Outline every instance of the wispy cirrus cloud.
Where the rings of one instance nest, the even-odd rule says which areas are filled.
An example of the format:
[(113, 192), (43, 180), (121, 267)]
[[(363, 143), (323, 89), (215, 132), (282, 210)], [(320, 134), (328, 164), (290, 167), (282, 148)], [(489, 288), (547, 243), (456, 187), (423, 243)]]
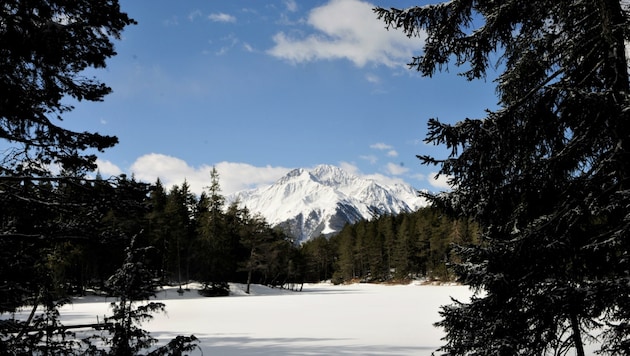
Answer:
[(389, 157), (397, 157), (399, 153), (395, 150), (393, 146), (387, 144), (380, 142), (382, 143), (377, 143), (370, 145), (370, 148), (383, 151), (387, 151), (386, 154)]
[(371, 148), (379, 150), (388, 150), (393, 148), (393, 146), (380, 142), (378, 143), (377, 143), (370, 145), (370, 149)]
[(197, 8), (197, 10), (191, 11), (188, 16), (188, 20), (190, 21), (194, 21), (198, 18), (202, 17), (203, 15), (203, 14), (200, 9), (199, 11)]
[(209, 15), (208, 14), (208, 19), (214, 22), (233, 23), (234, 23), (238, 20), (235, 16), (223, 13), (213, 13)]
[(292, 12), (296, 12), (298, 8), (297, 2), (294, 0), (285, 0), (284, 3), (286, 7), (287, 11)]

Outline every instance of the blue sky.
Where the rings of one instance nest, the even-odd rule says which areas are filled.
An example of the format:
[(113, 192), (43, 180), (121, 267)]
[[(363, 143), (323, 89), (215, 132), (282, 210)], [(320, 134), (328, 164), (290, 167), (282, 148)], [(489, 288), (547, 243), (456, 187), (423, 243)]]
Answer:
[(445, 157), (445, 150), (424, 143), (427, 119), (434, 117), (446, 122), (483, 117), (485, 108), (495, 108), (497, 101), (492, 80), (469, 82), (457, 75), (458, 69), (451, 64), (450, 73), (440, 73), (431, 78), (423, 78), (406, 66), (413, 55), (421, 54), (422, 38), (408, 38), (398, 31), (387, 31), (370, 10), (375, 6), (402, 8), (426, 3), (421, 1), (365, 1), (353, 0), (308, 1), (277, 0), (264, 2), (252, 0), (226, 1), (191, 0), (174, 2), (170, 0), (121, 0), (121, 8), (137, 21), (139, 25), (128, 27), (116, 45), (118, 55), (109, 60), (107, 69), (88, 72), (113, 88), (114, 92), (99, 103), (80, 103), (63, 119), (65, 127), (119, 136), (120, 144), (99, 155), (99, 169), (104, 176), (133, 173), (140, 180), (154, 182), (158, 176), (168, 186), (188, 181), (197, 194), (209, 183), (209, 171), (213, 165), (218, 169), (224, 194), (272, 183), (293, 168), (309, 168), (319, 164), (331, 164), (382, 181), (403, 181), (419, 189), (444, 190), (444, 181), (432, 179), (437, 167), (422, 166), (415, 155), (427, 153)]

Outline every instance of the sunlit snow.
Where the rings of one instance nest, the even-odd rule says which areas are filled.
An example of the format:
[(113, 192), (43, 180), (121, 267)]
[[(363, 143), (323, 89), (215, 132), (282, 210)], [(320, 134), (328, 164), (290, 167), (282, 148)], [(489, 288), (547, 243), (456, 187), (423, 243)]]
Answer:
[[(191, 355), (382, 355), (430, 355), (441, 343), (442, 331), (434, 327), (433, 323), (439, 320), (439, 306), (450, 302), (450, 296), (466, 301), (471, 294), (467, 287), (458, 286), (404, 285), (382, 285), (360, 284), (337, 286), (326, 284), (305, 285), (301, 293), (253, 285), (252, 295), (245, 295), (243, 285), (231, 285), (231, 297), (206, 298), (199, 296), (194, 289), (179, 297), (174, 287), (159, 292), (157, 297), (166, 304), (167, 315), (158, 314), (153, 321), (143, 326), (164, 343), (177, 335), (194, 335), (200, 339), (200, 348)], [(62, 314), (65, 324), (91, 323), (109, 312), (110, 298), (106, 303), (103, 298), (87, 297), (63, 308)]]

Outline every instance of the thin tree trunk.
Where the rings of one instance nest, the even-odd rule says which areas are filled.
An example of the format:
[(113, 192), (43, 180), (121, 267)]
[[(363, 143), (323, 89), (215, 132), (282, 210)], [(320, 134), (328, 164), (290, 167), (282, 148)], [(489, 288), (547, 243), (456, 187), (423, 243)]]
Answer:
[(584, 348), (582, 340), (579, 322), (577, 317), (575, 314), (571, 314), (570, 319), (571, 317), (571, 325), (573, 334), (572, 335), (573, 342), (576, 350), (576, 356), (585, 356)]
[(248, 270), (247, 280), (246, 293), (246, 294), (250, 294), (250, 288), (252, 273), (252, 269), (251, 266)]

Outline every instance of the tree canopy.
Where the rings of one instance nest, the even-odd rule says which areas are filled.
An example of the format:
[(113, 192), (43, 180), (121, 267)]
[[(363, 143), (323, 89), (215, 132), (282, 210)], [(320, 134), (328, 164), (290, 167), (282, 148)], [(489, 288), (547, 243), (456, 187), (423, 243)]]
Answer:
[(62, 128), (59, 124), (62, 114), (72, 109), (63, 99), (72, 98), (78, 100), (99, 101), (111, 92), (110, 88), (96, 79), (85, 75), (85, 70), (89, 68), (102, 68), (106, 66), (106, 60), (116, 54), (112, 39), (119, 39), (123, 28), (136, 22), (121, 11), (117, 0), (94, 1), (34, 1), (6, 0), (0, 7), (0, 137), (9, 147), (3, 157), (0, 174), (6, 175), (26, 170), (44, 173), (49, 163), (60, 163), (67, 169), (94, 168), (95, 156), (81, 151), (91, 148), (102, 150), (117, 144), (117, 138), (89, 132), (76, 132)]
[(449, 176), (453, 190), (430, 197), (434, 203), (450, 214), (473, 218), (483, 228), (480, 246), (459, 246), (463, 261), (456, 268), (460, 280), (481, 292), (469, 302), (443, 307), (440, 325), (447, 331), (446, 344), (440, 349), (447, 355), (527, 355), (552, 353), (563, 354), (574, 348), (579, 356), (584, 354), (583, 345), (590, 336), (597, 337), (602, 352), (613, 355), (627, 354), (630, 350), (628, 297), (630, 212), (629, 167), (630, 162), (629, 79), (625, 47), (630, 35), (628, 13), (618, 0), (583, 1), (547, 0), (520, 1), (455, 0), (407, 9), (374, 9), (389, 28), (400, 29), (410, 36), (426, 37), (423, 54), (413, 58), (410, 66), (428, 77), (452, 62), (468, 80), (483, 79), (491, 66), (503, 71), (496, 80), (500, 110), (489, 111), (485, 118), (462, 118), (457, 124), (446, 124), (435, 118), (429, 120), (427, 142), (446, 146), (451, 154), (443, 159), (422, 155), (418, 156), (424, 163), (439, 165), (441, 174)]

